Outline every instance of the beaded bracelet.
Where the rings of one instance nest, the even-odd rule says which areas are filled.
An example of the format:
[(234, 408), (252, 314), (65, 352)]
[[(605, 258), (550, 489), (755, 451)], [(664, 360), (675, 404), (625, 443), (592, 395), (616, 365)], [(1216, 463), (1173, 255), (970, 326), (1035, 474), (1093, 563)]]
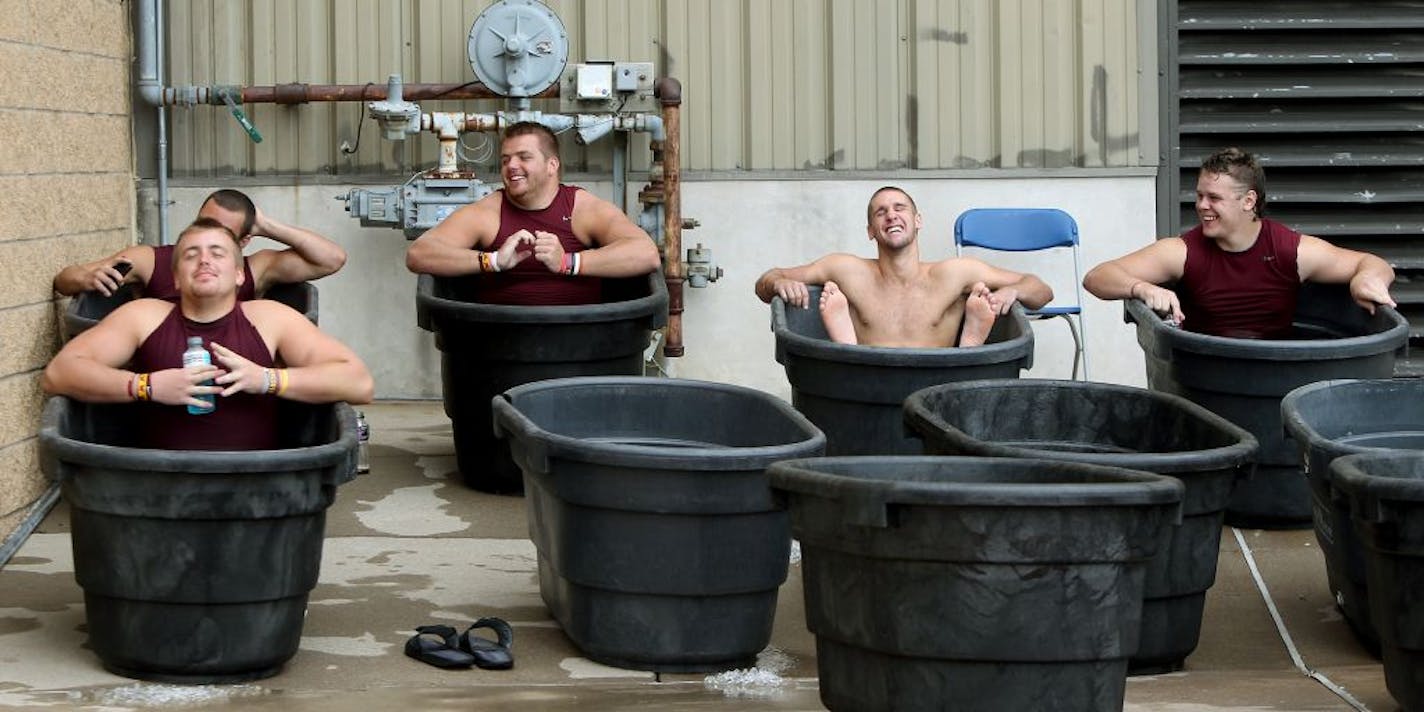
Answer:
[(263, 386), (262, 391), (264, 394), (271, 395), (275, 393), (277, 383), (272, 369), (268, 368), (263, 368)]

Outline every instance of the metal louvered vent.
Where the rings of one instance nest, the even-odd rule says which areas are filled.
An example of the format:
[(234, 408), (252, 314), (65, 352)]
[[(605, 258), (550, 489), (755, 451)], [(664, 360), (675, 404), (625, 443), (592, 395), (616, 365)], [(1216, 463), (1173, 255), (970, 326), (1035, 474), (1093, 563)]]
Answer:
[(1200, 160), (1219, 147), (1238, 146), (1257, 155), (1266, 169), (1267, 214), (1288, 226), (1344, 247), (1372, 252), (1390, 262), (1398, 275), (1392, 292), (1411, 325), (1409, 357), (1399, 359), (1395, 375), (1424, 376), (1424, 0), (1257, 0), (1168, 0), (1162, 9), (1163, 144), (1177, 147), (1165, 156), (1158, 187), (1161, 234), (1175, 234), (1196, 223), (1193, 201)]

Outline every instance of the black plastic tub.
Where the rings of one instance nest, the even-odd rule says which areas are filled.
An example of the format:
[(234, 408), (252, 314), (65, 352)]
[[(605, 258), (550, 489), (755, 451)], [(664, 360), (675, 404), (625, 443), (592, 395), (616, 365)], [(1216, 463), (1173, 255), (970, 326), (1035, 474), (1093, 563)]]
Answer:
[(309, 593), (318, 580), (326, 511), (338, 485), (354, 477), (357, 449), (355, 414), (346, 404), (313, 406), (284, 401), (280, 426), (287, 449), (248, 451), (168, 451), (132, 447), (130, 405), (93, 405), (54, 396), (46, 405), (39, 435), (43, 470), (60, 483), (62, 495), (70, 507), (75, 575), (84, 592), (89, 643), (109, 672), (138, 679), (185, 684), (227, 683), (272, 676), (297, 652)]
[(524, 484), (506, 446), (494, 437), (490, 400), (508, 388), (535, 381), (564, 377), (612, 375), (641, 375), (652, 331), (665, 325), (669, 299), (661, 271), (642, 277), (605, 281), (605, 303), (573, 306), (521, 306), (482, 304), (466, 297), (478, 276), (442, 279), (423, 274), (418, 278), (417, 319), (420, 327), (434, 333), (436, 346), (441, 352), (442, 395), (446, 414), (451, 419), (458, 467), (466, 484), (477, 490), (499, 493), (522, 493)]
[(1370, 608), (1379, 638), (1387, 688), (1405, 711), (1424, 710), (1424, 456), (1419, 453), (1381, 452), (1343, 456), (1331, 463), (1332, 480), (1351, 500), (1352, 522), (1363, 547)]
[(894, 348), (839, 344), (828, 340), (817, 307), (821, 286), (810, 286), (810, 309), (788, 308), (779, 298), (772, 300), (772, 326), (776, 342), (776, 360), (783, 365), (792, 391), (793, 405), (826, 434), (828, 455), (865, 455), (920, 454), (922, 445), (904, 425), (902, 402), (911, 392), (936, 384), (966, 380), (1018, 377), (1020, 370), (1031, 368), (1034, 349), (1033, 331), (1020, 306), (1015, 306), (1007, 317), (998, 318), (984, 346), (968, 348)]
[(1408, 323), (1393, 308), (1379, 307), (1373, 316), (1353, 302), (1345, 285), (1302, 284), (1295, 321), (1297, 340), (1261, 340), (1218, 337), (1185, 331), (1167, 324), (1139, 299), (1124, 301), (1125, 320), (1136, 324), (1137, 339), (1145, 354), (1149, 388), (1183, 396), (1250, 431), (1261, 444), (1253, 477), (1238, 484), (1227, 510), (1226, 523), (1242, 526), (1269, 528), (1304, 528), (1311, 525), (1311, 497), (1302, 469), (1299, 448), (1284, 437), (1279, 400), (1293, 389), (1317, 381), (1346, 378), (1388, 378), (1393, 374), (1395, 353), (1408, 339)]
[(807, 626), (816, 637), (821, 700), (831, 710), (984, 710), (1116, 710), (1122, 708), (1128, 660), (1137, 650), (1146, 567), (1177, 520), (1184, 486), (1179, 481), (1150, 473), (1085, 464), (1010, 458), (867, 456), (784, 461), (769, 467), (772, 487), (789, 500), (793, 533), (801, 542)]
[(1205, 594), (1214, 582), (1224, 510), (1237, 480), (1249, 473), (1258, 445), (1252, 434), (1182, 397), (1125, 386), (1069, 381), (1003, 379), (946, 384), (917, 391), (905, 400), (906, 421), (924, 438), (926, 454), (1037, 458), (1130, 468), (1176, 477), (1185, 484), (1181, 526), (1172, 528), (1169, 541), (1148, 565), (1140, 645), (1129, 666), (1133, 673), (1158, 673), (1178, 669), (1198, 644)]
[(764, 469), (775, 460), (820, 455), (826, 439), (811, 423), (780, 400), (748, 388), (700, 381), (633, 377), (592, 377), (548, 380), (513, 388), (494, 400), (495, 424), (524, 473), (530, 536), (537, 548), (541, 596), (570, 639), (592, 660), (619, 667), (666, 672), (702, 672), (751, 666), (770, 638), (778, 588), (787, 575), (790, 540), (787, 513), (772, 497)]
[(1343, 455), (1386, 450), (1424, 450), (1424, 381), (1399, 379), (1325, 381), (1294, 389), (1282, 401), (1281, 408), (1284, 427), (1301, 449), (1305, 473), (1311, 489), (1313, 521), (1325, 561), (1329, 585), (1347, 622), (1368, 649), (1377, 650), (1379, 645), (1370, 610), (1362, 547), (1351, 524), (1350, 503), (1332, 482), (1330, 464)]
[[(122, 287), (107, 297), (96, 291), (82, 292), (71, 299), (65, 311), (63, 322), (63, 338), (67, 340), (91, 327), (118, 307), (143, 295), (141, 285), (131, 284)], [(307, 282), (273, 285), (262, 298), (283, 303), (302, 313), (314, 324), (318, 323), (319, 302), (317, 286)]]

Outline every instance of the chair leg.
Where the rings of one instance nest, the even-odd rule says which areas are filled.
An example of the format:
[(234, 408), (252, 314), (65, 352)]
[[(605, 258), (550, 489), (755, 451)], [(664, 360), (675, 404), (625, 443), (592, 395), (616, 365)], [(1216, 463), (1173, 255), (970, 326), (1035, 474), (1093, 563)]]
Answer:
[(1070, 315), (1064, 313), (1063, 317), (1069, 326), (1075, 346), (1074, 360), (1071, 379), (1077, 380), (1080, 361), (1083, 366), (1083, 381), (1088, 380), (1087, 370), (1086, 355), (1084, 345), (1078, 329)]

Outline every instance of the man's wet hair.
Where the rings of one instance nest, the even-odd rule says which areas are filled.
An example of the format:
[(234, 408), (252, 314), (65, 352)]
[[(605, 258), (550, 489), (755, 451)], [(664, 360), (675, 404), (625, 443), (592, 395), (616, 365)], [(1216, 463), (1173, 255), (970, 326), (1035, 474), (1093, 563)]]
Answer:
[(171, 267), (175, 272), (181, 256), (180, 251), (176, 247), (185, 236), (194, 233), (212, 230), (220, 231), (232, 240), (236, 263), (239, 270), (245, 269), (245, 260), (239, 238), (223, 223), (213, 218), (207, 217), (199, 217), (181, 231), (174, 243), (175, 248), (172, 253), (171, 260)]
[(519, 136), (533, 135), (538, 137), (541, 151), (548, 157), (559, 159), (559, 148), (556, 136), (548, 127), (536, 122), (525, 121), (515, 123), (506, 128), (501, 139), (506, 141)]
[(1254, 191), (1258, 197), (1253, 210), (1258, 218), (1262, 216), (1267, 202), (1265, 187), (1264, 171), (1254, 155), (1235, 147), (1228, 147), (1217, 151), (1206, 157), (1201, 164), (1201, 172), (1229, 176), (1248, 190)]
[(202, 203), (212, 202), (229, 211), (240, 212), (243, 216), (242, 233), (236, 236), (239, 240), (250, 235), (255, 224), (256, 208), (252, 200), (243, 192), (232, 189), (220, 189), (210, 194)]
[(913, 198), (904, 189), (891, 185), (887, 185), (879, 188), (872, 194), (867, 204), (867, 225), (873, 223), (872, 209), (872, 205), (876, 197), (884, 192), (891, 191), (895, 191), (904, 195), (909, 202), (914, 213), (918, 215), (918, 208)]

